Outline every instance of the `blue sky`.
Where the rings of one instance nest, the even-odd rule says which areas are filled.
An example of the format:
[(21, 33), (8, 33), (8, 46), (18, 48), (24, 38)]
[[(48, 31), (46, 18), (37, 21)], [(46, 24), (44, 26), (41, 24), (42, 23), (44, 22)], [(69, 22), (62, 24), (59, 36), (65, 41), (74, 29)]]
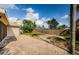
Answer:
[[(18, 19), (22, 20), (28, 18), (32, 19), (33, 18), (34, 19), (38, 19), (40, 21), (41, 20), (42, 21), (43, 20), (44, 21), (54, 18), (61, 24), (64, 24), (69, 25), (69, 18), (68, 17), (69, 13), (70, 5), (66, 4), (68, 5), (64, 4), (19, 4), (15, 5), (0, 5), (0, 7), (1, 7), (7, 10), (7, 12), (8, 18), (12, 20), (12, 17), (14, 21), (14, 19)], [(32, 16), (33, 16), (34, 17), (32, 17)], [(30, 18), (30, 17), (31, 17), (31, 18)]]

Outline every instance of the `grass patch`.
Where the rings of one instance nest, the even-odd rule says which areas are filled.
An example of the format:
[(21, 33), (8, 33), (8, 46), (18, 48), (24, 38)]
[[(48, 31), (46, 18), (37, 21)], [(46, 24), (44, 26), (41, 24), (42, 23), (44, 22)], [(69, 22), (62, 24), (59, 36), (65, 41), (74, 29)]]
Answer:
[(27, 35), (34, 36), (43, 35), (43, 33), (37, 32), (31, 32), (27, 33), (23, 33), (23, 35)]
[(76, 41), (76, 50), (78, 50), (79, 52), (79, 41)]

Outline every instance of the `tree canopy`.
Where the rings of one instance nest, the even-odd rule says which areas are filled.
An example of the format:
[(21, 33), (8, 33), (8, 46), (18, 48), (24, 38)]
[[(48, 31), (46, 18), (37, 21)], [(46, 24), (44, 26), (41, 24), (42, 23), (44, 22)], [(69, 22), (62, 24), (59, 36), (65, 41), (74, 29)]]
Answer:
[(32, 32), (35, 27), (36, 27), (35, 23), (31, 22), (33, 21), (28, 20), (24, 20), (23, 23), (22, 29), (24, 33), (27, 32)]
[(51, 20), (47, 21), (48, 24), (50, 29), (56, 29), (59, 23), (57, 22), (55, 18), (54, 18)]

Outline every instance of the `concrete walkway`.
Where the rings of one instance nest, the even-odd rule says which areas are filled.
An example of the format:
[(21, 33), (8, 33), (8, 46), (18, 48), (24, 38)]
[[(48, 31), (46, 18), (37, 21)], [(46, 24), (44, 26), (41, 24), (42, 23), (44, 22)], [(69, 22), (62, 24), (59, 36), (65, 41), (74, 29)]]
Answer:
[[(55, 46), (51, 44), (45, 42), (41, 40), (39, 40), (29, 36), (21, 35), (22, 36), (18, 36), (16, 41), (11, 42), (5, 47), (1, 53), (7, 55), (7, 54), (10, 55), (66, 55), (69, 53), (67, 51), (63, 50), (62, 49)], [(10, 38), (10, 40), (11, 40), (11, 39)]]

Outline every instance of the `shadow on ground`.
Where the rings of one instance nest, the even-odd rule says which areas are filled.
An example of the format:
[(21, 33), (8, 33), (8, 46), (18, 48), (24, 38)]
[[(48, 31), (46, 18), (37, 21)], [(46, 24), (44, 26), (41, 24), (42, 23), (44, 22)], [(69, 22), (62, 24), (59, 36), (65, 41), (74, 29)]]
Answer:
[(11, 42), (12, 42), (17, 40), (15, 36), (8, 36), (4, 38), (0, 43), (0, 50), (1, 50)]
[(0, 55), (6, 54), (9, 55), (11, 53), (8, 53), (9, 49), (5, 48), (4, 47), (8, 45), (10, 43), (17, 40), (15, 36), (8, 36), (4, 38), (0, 43)]

